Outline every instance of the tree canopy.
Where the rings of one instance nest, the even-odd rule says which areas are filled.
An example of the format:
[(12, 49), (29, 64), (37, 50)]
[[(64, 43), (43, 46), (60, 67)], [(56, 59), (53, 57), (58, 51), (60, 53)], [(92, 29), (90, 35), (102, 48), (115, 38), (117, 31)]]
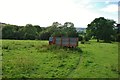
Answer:
[(63, 37), (76, 37), (78, 36), (75, 26), (74, 28), (74, 24), (71, 22), (65, 22), (63, 26), (62, 24), (57, 22), (52, 22), (54, 23), (50, 26), (46, 27), (41, 27), (38, 25), (27, 24), (24, 26), (11, 25), (9, 24), (10, 25), (7, 24), (3, 26), (2, 27), (2, 39), (28, 39), (33, 40), (35, 39), (48, 40), (50, 36)]
[(107, 42), (111, 41), (112, 37), (113, 35), (114, 37), (115, 31), (115, 26), (116, 22), (114, 20), (106, 19), (103, 17), (98, 17), (100, 18), (95, 18), (89, 25), (88, 23), (87, 32), (88, 36), (92, 37), (92, 36), (96, 38), (98, 40), (96, 41), (103, 40), (106, 42)]
[(61, 37), (78, 37), (78, 34), (75, 27), (74, 28), (74, 24), (71, 22), (65, 22), (64, 25), (59, 24), (58, 26), (57, 24), (55, 31), (52, 35), (52, 36)]

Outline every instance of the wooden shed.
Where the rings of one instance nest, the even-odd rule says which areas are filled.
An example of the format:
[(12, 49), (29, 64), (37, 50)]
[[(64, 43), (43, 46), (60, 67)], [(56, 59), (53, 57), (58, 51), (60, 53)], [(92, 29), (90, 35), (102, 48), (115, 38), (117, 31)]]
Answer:
[(55, 44), (56, 45), (70, 47), (74, 47), (78, 46), (78, 38), (66, 37), (49, 37), (49, 45)]

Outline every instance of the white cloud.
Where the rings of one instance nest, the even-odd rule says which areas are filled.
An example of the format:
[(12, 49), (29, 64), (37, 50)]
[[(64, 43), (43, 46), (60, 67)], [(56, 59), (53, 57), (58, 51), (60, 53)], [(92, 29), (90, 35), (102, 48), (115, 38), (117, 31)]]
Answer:
[(93, 2), (118, 2), (120, 0), (90, 0)]
[(101, 16), (100, 14), (89, 9), (94, 7), (90, 4), (90, 0), (89, 1), (83, 0), (0, 0), (0, 11), (1, 9), (0, 16), (0, 21), (3, 22), (12, 24), (23, 25), (30, 23), (33, 24), (37, 24), (44, 27), (51, 25), (54, 21), (57, 21), (63, 24), (68, 21), (73, 22), (76, 27), (87, 27), (87, 23), (88, 24), (94, 19)]
[(113, 4), (106, 6), (106, 7), (101, 9), (101, 11), (108, 12), (117, 12), (118, 10), (118, 5), (114, 4)]
[(106, 5), (107, 4), (111, 3), (109, 1), (105, 1)]

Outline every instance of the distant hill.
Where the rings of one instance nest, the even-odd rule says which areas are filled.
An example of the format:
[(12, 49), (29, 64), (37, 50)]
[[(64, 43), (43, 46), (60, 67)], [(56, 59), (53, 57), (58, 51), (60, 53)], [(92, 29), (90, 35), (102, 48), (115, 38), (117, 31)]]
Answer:
[(7, 23), (4, 23), (0, 22), (0, 27), (7, 25), (5, 24)]
[(0, 24), (7, 24), (5, 23), (4, 23), (0, 22)]
[(83, 31), (86, 31), (86, 28), (76, 28), (77, 32), (81, 31), (79, 32)]

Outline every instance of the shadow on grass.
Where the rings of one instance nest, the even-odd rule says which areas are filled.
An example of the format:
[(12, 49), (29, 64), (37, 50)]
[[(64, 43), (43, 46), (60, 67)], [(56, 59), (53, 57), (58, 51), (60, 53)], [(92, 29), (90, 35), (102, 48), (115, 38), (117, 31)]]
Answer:
[(50, 46), (46, 49), (51, 50), (57, 50), (62, 49), (66, 51), (72, 51), (83, 52), (81, 49), (82, 48), (77, 47), (73, 48), (74, 47), (66, 47), (54, 45), (48, 45)]

